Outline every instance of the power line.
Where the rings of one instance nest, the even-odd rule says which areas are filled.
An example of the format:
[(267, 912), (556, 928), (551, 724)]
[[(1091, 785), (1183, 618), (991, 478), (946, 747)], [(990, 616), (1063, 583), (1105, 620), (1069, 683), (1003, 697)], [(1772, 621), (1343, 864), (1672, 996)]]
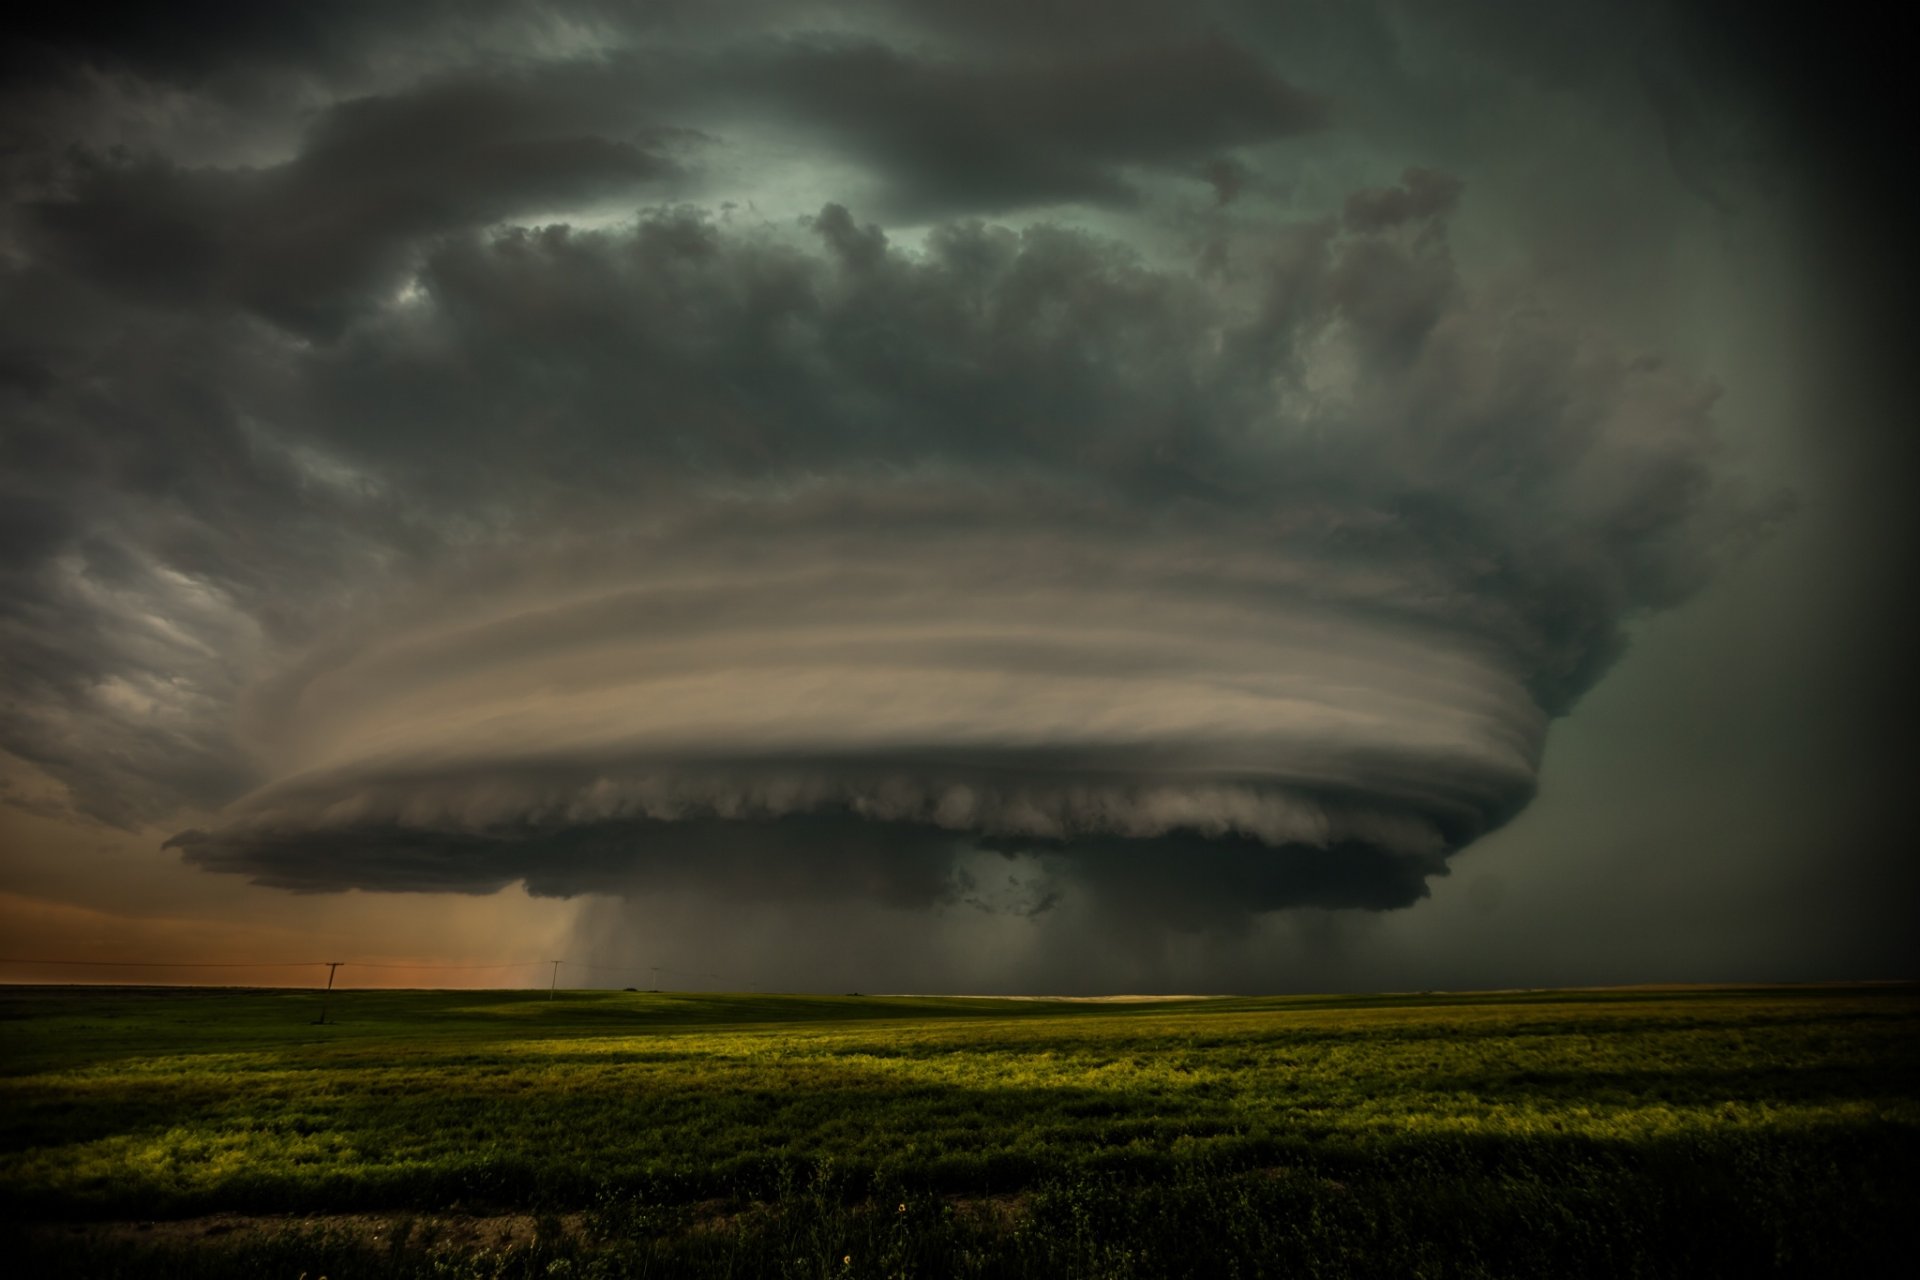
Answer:
[(127, 961), (0, 957), (0, 964), (128, 967), (251, 968), (280, 967), (323, 967), (332, 962), (306, 961), (216, 962)]
[(553, 959), (473, 964), (408, 963), (349, 961), (165, 961), (82, 959), (51, 957), (0, 957), (0, 965), (118, 968), (251, 969), (274, 968), (328, 968), (329, 987), (340, 968), (386, 971), (477, 972), (528, 969), (551, 964), (550, 993), (557, 990), (558, 970), (562, 965), (582, 970), (637, 978), (642, 973), (650, 974), (657, 989), (659, 977), (701, 978), (717, 981), (745, 981), (744, 975), (708, 970), (683, 970), (667, 965), (610, 965), (562, 959)]
[(422, 964), (350, 961), (331, 962), (313, 961), (189, 962), (0, 957), (0, 964), (129, 967), (261, 968), (266, 967), (325, 967), (331, 964), (359, 968), (389, 970), (490, 970), (520, 968), (549, 963), (545, 961), (508, 962), (497, 964), (469, 965)]
[(532, 967), (551, 962), (543, 960), (520, 961), (495, 964), (461, 965), (427, 964), (385, 963), (350, 961), (341, 963), (358, 968), (393, 970), (473, 971), (482, 970), (494, 970)]

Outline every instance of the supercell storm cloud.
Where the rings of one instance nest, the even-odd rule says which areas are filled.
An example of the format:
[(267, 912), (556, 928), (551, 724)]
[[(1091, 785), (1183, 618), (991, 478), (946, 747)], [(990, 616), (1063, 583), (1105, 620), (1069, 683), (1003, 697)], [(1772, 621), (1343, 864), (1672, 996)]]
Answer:
[(49, 27), (11, 93), (36, 145), (11, 151), (6, 239), (9, 538), (5, 746), (66, 782), (80, 808), (123, 824), (204, 815), (169, 843), (192, 863), (290, 888), (636, 893), (671, 886), (744, 897), (845, 896), (919, 907), (962, 898), (983, 855), (1031, 870), (1010, 910), (1040, 912), (1062, 891), (1147, 895), (1180, 913), (1409, 905), (1457, 851), (1529, 803), (1548, 730), (1622, 653), (1627, 623), (1685, 600), (1780, 513), (1719, 458), (1714, 384), (1502, 273), (1469, 271), (1452, 244), (1479, 193), (1438, 164), (1294, 191), (1291, 149), (1343, 127), (1336, 87), (1293, 83), (1233, 24), (1200, 29), (1129, 6), (1085, 43), (981, 5), (755, 9), (710, 27), (703, 10), (489, 7), (464, 60), (419, 64), (401, 17), (354, 9), (312, 50), (262, 25), (193, 55), (134, 30), (118, 45)]

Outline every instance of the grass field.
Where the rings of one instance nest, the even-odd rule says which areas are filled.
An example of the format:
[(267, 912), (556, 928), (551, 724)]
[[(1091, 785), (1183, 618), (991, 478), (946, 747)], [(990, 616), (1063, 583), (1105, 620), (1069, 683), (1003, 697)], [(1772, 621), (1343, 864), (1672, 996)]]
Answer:
[(1211, 1000), (1133, 1005), (884, 997), (714, 996), (594, 992), (344, 992), (321, 1027), (312, 993), (162, 989), (0, 989), (0, 1191), (16, 1256), (35, 1274), (367, 1276), (828, 1275), (1605, 1275), (1904, 1274), (1920, 1174), (1920, 988), (1878, 986)]

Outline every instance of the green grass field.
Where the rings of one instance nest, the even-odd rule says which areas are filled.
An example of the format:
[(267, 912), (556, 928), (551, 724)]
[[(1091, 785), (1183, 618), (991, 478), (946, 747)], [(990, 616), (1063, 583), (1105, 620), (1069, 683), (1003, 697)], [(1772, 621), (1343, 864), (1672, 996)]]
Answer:
[[(1920, 1195), (1920, 988), (1880, 986), (1214, 1000), (1130, 1005), (886, 997), (713, 996), (595, 992), (351, 992), (336, 995), (325, 1027), (312, 993), (160, 989), (0, 989), (0, 1200), (30, 1273), (82, 1275), (488, 1276), (695, 1275), (1609, 1275), (1904, 1274), (1908, 1219)], [(503, 1244), (486, 1230), (512, 1213), (533, 1223)], [(444, 1230), (450, 1212), (475, 1227), (456, 1240)], [(205, 1220), (155, 1232), (140, 1221)]]

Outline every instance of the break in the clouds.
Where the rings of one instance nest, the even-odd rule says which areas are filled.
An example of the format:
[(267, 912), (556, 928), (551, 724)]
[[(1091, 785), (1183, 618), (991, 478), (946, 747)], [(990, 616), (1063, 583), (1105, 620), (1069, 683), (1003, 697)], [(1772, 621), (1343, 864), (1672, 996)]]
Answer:
[[(115, 823), (195, 823), (168, 843), (191, 863), (285, 887), (576, 893), (690, 889), (739, 898), (851, 897), (1041, 913), (1071, 891), (1195, 923), (1300, 905), (1384, 909), (1414, 903), (1452, 855), (1529, 803), (1547, 732), (1619, 657), (1630, 620), (1684, 601), (1781, 513), (1721, 458), (1714, 382), (1539, 289), (1525, 269), (1470, 271), (1453, 249), (1455, 224), (1515, 225), (1411, 126), (1380, 147), (1363, 130), (1434, 87), (1405, 69), (1382, 95), (1286, 52), (1257, 12), (1200, 25), (1121, 5), (1081, 42), (1062, 35), (1085, 11), (911, 4), (744, 8), (723, 24), (703, 6), (486, 6), (457, 28), (407, 8), (350, 7), (312, 31), (246, 10), (199, 44), (141, 24), (114, 33), (51, 20), (16, 50), (4, 228), (4, 746), (66, 782), (78, 810)], [(1320, 39), (1373, 58), (1390, 11), (1318, 19)]]

